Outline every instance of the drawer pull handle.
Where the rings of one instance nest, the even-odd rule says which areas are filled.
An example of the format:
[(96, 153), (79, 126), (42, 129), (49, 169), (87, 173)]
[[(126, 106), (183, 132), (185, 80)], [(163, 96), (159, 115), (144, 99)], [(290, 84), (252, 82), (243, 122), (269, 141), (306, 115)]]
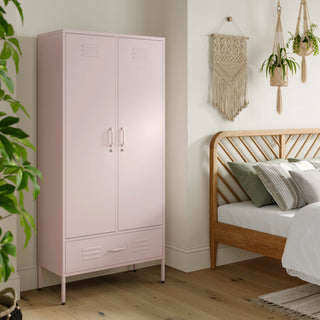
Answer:
[(121, 247), (123, 248), (110, 249), (107, 251), (112, 252), (116, 252), (123, 251), (128, 247)]

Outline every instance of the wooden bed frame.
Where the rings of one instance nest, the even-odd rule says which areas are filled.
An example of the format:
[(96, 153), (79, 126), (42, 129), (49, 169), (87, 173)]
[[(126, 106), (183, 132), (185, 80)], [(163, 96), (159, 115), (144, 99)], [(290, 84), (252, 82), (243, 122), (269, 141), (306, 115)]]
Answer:
[(295, 129), (273, 130), (239, 131), (225, 131), (218, 133), (212, 138), (210, 146), (210, 238), (211, 266), (213, 270), (216, 266), (217, 244), (221, 243), (277, 259), (281, 259), (286, 241), (286, 238), (252, 230), (224, 223), (218, 222), (217, 215), (218, 206), (222, 204), (235, 202), (246, 201), (249, 199), (245, 192), (239, 184), (229, 168), (227, 162), (234, 162), (238, 161), (247, 162), (252, 162), (265, 161), (280, 158), (316, 158), (320, 151), (320, 128), (315, 129)]

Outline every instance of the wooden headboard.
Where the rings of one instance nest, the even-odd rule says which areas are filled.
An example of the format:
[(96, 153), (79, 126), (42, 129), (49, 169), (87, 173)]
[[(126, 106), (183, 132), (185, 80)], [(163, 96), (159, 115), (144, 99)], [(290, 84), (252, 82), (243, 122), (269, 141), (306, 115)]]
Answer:
[(272, 130), (238, 131), (225, 131), (217, 133), (211, 140), (210, 149), (210, 210), (211, 224), (217, 220), (217, 207), (222, 204), (249, 200), (246, 194), (239, 184), (229, 168), (227, 162), (257, 162), (280, 158), (316, 158), (320, 152), (320, 128), (315, 129), (294, 129)]

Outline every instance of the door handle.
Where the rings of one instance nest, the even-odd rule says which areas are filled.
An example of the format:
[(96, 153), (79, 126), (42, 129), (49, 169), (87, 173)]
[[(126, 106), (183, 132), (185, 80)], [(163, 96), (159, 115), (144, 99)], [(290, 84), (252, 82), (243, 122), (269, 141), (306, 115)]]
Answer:
[(110, 149), (113, 145), (113, 129), (110, 127), (108, 130), (108, 144), (109, 142), (108, 147), (110, 147)]
[(120, 129), (120, 147), (124, 147), (125, 141), (125, 134), (124, 129), (122, 126)]

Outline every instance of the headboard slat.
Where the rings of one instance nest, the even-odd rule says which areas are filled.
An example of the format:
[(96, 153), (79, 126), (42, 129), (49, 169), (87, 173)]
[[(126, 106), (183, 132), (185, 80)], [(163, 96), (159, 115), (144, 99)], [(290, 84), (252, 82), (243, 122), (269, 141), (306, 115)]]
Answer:
[(304, 158), (307, 158), (314, 146), (318, 140), (320, 136), (320, 134), (318, 134), (315, 139), (311, 146), (310, 147), (307, 151), (305, 155), (304, 154)]
[(299, 141), (302, 136), (302, 134), (299, 134), (296, 140), (293, 144), (291, 148), (288, 153), (287, 152), (286, 158), (288, 158), (294, 148)]

